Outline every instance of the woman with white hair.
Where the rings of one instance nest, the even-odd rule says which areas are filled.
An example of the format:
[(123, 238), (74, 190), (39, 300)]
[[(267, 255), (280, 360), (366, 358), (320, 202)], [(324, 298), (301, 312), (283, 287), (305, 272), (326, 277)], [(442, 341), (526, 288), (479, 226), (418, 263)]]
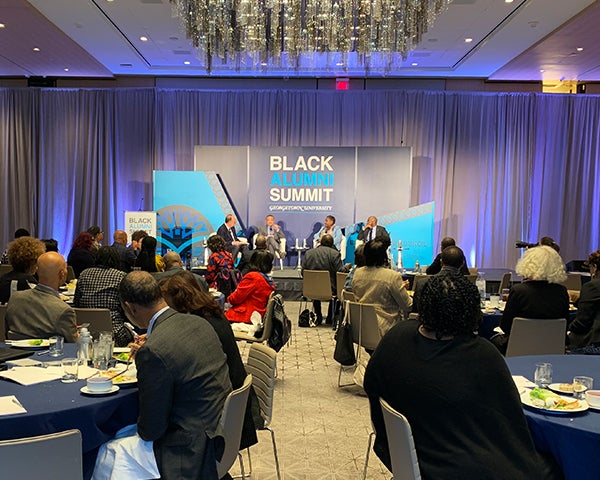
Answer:
[(552, 248), (548, 246), (537, 246), (526, 251), (516, 266), (516, 273), (524, 278), (522, 283), (514, 285), (510, 291), (501, 322), (501, 327), (507, 338), (510, 333), (515, 316), (533, 319), (545, 319), (568, 318), (569, 310), (569, 295), (563, 283), (567, 278), (564, 264), (559, 254)]

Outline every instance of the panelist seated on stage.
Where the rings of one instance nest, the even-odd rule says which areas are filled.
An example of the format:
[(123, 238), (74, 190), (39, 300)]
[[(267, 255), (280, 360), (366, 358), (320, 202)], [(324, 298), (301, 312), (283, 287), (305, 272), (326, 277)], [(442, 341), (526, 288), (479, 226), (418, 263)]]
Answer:
[(237, 221), (233, 214), (230, 213), (225, 216), (225, 223), (218, 228), (217, 233), (225, 242), (227, 246), (227, 250), (231, 253), (235, 262), (239, 253), (249, 249), (247, 242), (239, 239), (236, 233), (235, 228)]
[(382, 239), (388, 246), (391, 244), (391, 240), (389, 234), (386, 229), (382, 226), (377, 225), (378, 221), (377, 217), (371, 216), (367, 218), (367, 222), (362, 228), (358, 234), (357, 239), (366, 242), (373, 240), (378, 237)]
[[(442, 261), (441, 263), (442, 252), (448, 247), (457, 245), (453, 237), (444, 237), (441, 242), (440, 251), (431, 264), (426, 270), (426, 275), (434, 275), (440, 272), (442, 268)], [(469, 275), (468, 265), (467, 267), (466, 259), (463, 253), (463, 259), (462, 263), (459, 268), (460, 272), (464, 275)]]
[(27, 236), (16, 239), (9, 244), (8, 253), (9, 262), (13, 269), (0, 277), (0, 303), (7, 303), (13, 290), (27, 290), (33, 287), (39, 281), (34, 276), (37, 269), (37, 260), (45, 251), (45, 246), (40, 240)]
[(268, 252), (264, 250), (256, 250), (252, 255), (249, 267), (249, 272), (243, 276), (235, 291), (230, 294), (226, 301), (232, 305), (225, 313), (228, 320), (232, 322), (251, 323), (251, 318), (254, 312), (257, 312), (261, 318), (265, 314), (269, 297), (271, 293), (276, 289), (273, 281), (269, 275), (272, 269), (273, 263), (273, 256)]
[(336, 220), (333, 215), (327, 215), (324, 221), (323, 227), (313, 236), (314, 247), (319, 247), (321, 237), (326, 234), (333, 236), (333, 242), (337, 250), (340, 251), (343, 237), (342, 231), (340, 227), (335, 224)]
[(135, 359), (139, 392), (139, 414), (137, 423), (121, 438), (114, 439), (101, 447), (96, 462), (93, 479), (119, 478), (205, 479), (217, 480), (216, 461), (223, 453), (223, 441), (218, 423), (227, 396), (232, 389), (227, 366), (227, 359), (215, 330), (204, 318), (179, 312), (169, 307), (162, 296), (159, 285), (149, 272), (133, 271), (120, 284), (119, 293), (126, 315), (138, 328), (147, 329), (146, 340), (136, 353)]
[(77, 338), (76, 318), (75, 311), (60, 298), (58, 291), (59, 287), (64, 284), (67, 276), (67, 265), (63, 256), (56, 252), (46, 252), (39, 257), (37, 263), (37, 270), (39, 282), (35, 288), (22, 291), (13, 292), (7, 306), (6, 315), (7, 330), (28, 338), (48, 338), (54, 335), (59, 335), (64, 337), (65, 342), (75, 342)]
[(281, 258), (285, 257), (285, 250), (281, 248), (282, 242), (285, 238), (282, 229), (275, 222), (274, 216), (269, 214), (265, 218), (266, 225), (260, 227), (258, 233), (267, 237), (267, 250), (275, 257)]

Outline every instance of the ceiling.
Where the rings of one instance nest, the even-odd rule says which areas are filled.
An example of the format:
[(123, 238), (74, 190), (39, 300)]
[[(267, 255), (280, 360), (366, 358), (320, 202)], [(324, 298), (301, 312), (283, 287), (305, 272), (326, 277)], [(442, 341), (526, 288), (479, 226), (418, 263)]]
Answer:
[[(336, 56), (316, 55), (300, 64), (298, 69), (279, 68), (275, 65), (262, 66), (251, 61), (235, 66), (214, 62), (210, 76), (275, 77), (387, 76), (392, 77), (474, 78), (502, 81), (600, 81), (600, 58), (595, 48), (600, 42), (600, 0), (454, 0), (438, 18), (406, 60), (396, 62), (391, 71), (385, 73), (376, 68), (366, 71), (350, 55), (343, 66)], [(177, 18), (173, 18), (169, 0), (0, 0), (0, 57), (0, 77), (111, 77), (119, 75), (170, 76), (208, 76), (207, 70), (181, 29)]]

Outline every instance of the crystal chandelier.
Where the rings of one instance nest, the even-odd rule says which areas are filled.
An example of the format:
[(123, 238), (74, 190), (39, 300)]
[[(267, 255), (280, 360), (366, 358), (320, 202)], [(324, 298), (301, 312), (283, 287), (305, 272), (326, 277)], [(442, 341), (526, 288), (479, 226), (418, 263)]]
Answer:
[(325, 62), (333, 61), (342, 66), (350, 55), (356, 64), (367, 70), (376, 69), (387, 73), (413, 49), (436, 17), (453, 0), (171, 0), (174, 13), (181, 21), (207, 71), (220, 63), (233, 65), (238, 69), (243, 66), (256, 68), (274, 66), (297, 70), (303, 65), (325, 58)]

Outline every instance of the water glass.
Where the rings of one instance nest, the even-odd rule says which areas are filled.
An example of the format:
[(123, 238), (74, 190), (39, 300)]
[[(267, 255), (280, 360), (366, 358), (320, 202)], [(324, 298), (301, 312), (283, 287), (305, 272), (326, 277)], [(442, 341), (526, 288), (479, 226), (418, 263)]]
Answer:
[(493, 308), (498, 308), (499, 306), (500, 300), (500, 296), (501, 295), (492, 293), (491, 295), (490, 293), (490, 307)]
[(110, 353), (111, 349), (111, 345), (105, 341), (99, 340), (93, 341), (92, 361), (93, 367), (100, 370), (108, 370), (108, 362), (111, 357)]
[(552, 363), (538, 363), (535, 367), (534, 381), (537, 386), (541, 388), (545, 388), (552, 383)]
[(114, 343), (113, 340), (113, 332), (111, 331), (101, 331), (99, 334), (99, 339), (101, 343), (105, 343), (108, 347), (109, 350), (108, 355), (108, 359), (112, 358), (113, 352)]
[(49, 355), (53, 357), (57, 357), (63, 355), (64, 339), (62, 336), (53, 336), (49, 338)]
[(75, 383), (78, 379), (78, 369), (79, 363), (77, 358), (64, 358), (61, 363), (63, 370), (63, 376), (61, 380), (64, 383)]
[(585, 392), (592, 389), (593, 385), (593, 378), (586, 376), (575, 376), (573, 380), (573, 396), (578, 399), (585, 399)]

